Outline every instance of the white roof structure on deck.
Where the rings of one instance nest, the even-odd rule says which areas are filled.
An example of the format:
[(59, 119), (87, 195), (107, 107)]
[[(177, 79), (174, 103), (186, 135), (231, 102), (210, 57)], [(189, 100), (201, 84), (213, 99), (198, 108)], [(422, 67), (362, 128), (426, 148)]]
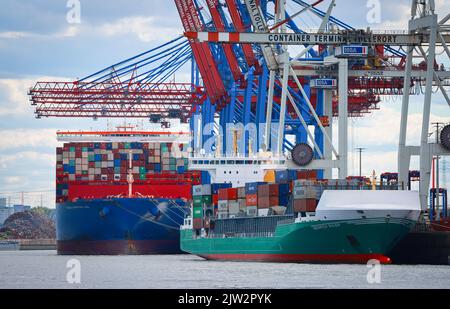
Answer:
[(387, 210), (412, 210), (419, 211), (421, 210), (420, 203), (419, 192), (415, 191), (387, 190), (334, 190), (325, 190), (321, 198), (316, 211), (333, 210)]

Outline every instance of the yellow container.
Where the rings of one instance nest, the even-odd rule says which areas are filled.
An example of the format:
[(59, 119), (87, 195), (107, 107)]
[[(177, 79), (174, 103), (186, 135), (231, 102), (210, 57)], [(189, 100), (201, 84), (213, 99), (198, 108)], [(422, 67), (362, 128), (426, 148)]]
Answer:
[(275, 170), (268, 170), (265, 175), (264, 178), (264, 182), (273, 183), (275, 182)]

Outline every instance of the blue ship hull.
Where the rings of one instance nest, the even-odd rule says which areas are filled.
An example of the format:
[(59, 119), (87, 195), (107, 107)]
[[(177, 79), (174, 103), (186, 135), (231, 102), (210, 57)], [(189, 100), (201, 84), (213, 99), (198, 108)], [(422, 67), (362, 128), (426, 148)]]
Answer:
[(115, 199), (104, 199), (82, 200), (57, 204), (56, 210), (57, 216), (57, 250), (60, 255), (109, 255), (132, 254), (175, 254), (180, 253), (180, 236), (179, 229), (185, 215), (189, 210), (188, 206), (185, 201), (172, 199), (126, 198), (119, 198)]

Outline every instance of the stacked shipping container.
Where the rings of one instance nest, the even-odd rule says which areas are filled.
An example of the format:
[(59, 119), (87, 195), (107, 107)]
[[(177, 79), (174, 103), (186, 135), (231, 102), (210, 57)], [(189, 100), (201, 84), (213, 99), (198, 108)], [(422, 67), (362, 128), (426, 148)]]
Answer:
[(129, 167), (129, 159), (131, 155), (133, 179), (135, 183), (145, 183), (149, 180), (156, 179), (162, 176), (170, 178), (185, 174), (187, 180), (191, 176), (194, 183), (199, 181), (199, 173), (187, 173), (188, 162), (187, 157), (187, 144), (176, 145), (169, 143), (136, 142), (132, 143), (116, 142), (109, 143), (67, 143), (57, 149), (56, 175), (57, 181), (56, 195), (59, 202), (67, 200), (71, 184), (82, 183), (104, 183), (123, 184), (127, 182)]

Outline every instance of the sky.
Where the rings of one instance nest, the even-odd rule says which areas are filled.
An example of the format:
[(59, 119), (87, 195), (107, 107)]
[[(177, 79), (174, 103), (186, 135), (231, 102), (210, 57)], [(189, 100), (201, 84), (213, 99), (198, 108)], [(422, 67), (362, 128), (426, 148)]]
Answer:
[[(56, 130), (69, 129), (74, 130), (94, 128), (106, 129), (107, 120), (53, 119), (36, 119), (26, 91), (37, 81), (73, 80), (85, 76), (179, 36), (182, 32), (182, 25), (173, 1), (149, 0), (80, 0), (81, 23), (69, 23), (67, 16), (71, 11), (70, 4), (78, 1), (68, 0), (2, 0), (0, 15), (0, 196), (11, 197), (11, 203), (20, 203), (22, 195), (18, 192), (24, 192), (25, 204), (39, 205), (42, 197), (44, 206), (54, 207), (55, 164)], [(386, 97), (380, 105), (380, 109), (362, 119), (353, 119), (349, 128), (349, 148), (366, 147), (363, 157), (363, 175), (369, 175), (374, 169), (377, 173), (396, 170), (396, 163), (401, 97)], [(406, 30), (409, 11), (409, 0), (380, 0), (380, 15), (373, 17), (371, 8), (378, 1), (338, 0), (332, 15), (357, 28), (365, 28), (369, 26), (374, 29), (391, 30)], [(417, 144), (420, 137), (421, 103), (424, 97), (415, 95), (412, 99), (408, 142)], [(442, 96), (435, 95), (432, 104), (432, 121), (450, 122), (450, 110)], [(296, 21), (302, 29), (318, 28), (320, 21), (309, 13), (300, 15)], [(353, 150), (349, 160), (349, 174), (358, 174), (358, 161)], [(444, 0), (437, 0), (437, 13), (450, 12), (450, 4)], [(288, 0), (287, 11), (295, 12), (300, 9), (293, 1)], [(188, 72), (187, 68), (176, 74), (180, 79), (186, 78)], [(447, 158), (446, 176), (449, 180), (450, 162)], [(318, 7), (326, 11), (329, 0)]]

